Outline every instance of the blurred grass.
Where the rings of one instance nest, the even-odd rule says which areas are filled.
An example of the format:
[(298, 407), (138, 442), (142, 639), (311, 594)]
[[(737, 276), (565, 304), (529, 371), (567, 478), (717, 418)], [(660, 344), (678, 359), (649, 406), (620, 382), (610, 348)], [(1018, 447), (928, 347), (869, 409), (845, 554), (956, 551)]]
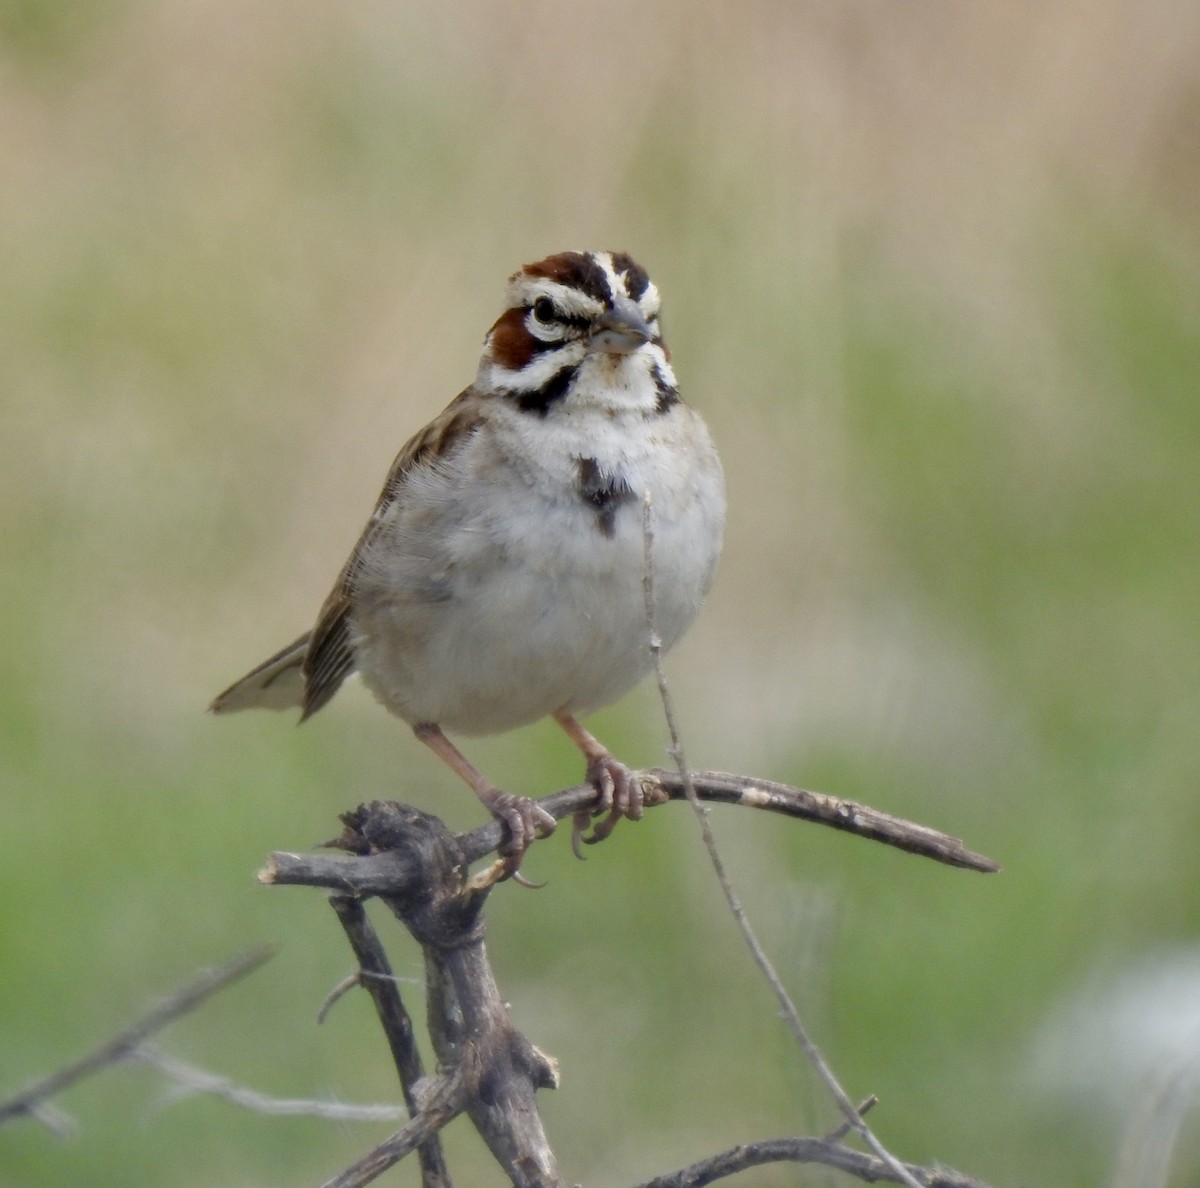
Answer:
[[(350, 694), (302, 731), (271, 715), (217, 722), (199, 712), (214, 691), (311, 620), (399, 444), (468, 381), (507, 273), (563, 246), (626, 247), (650, 267), (665, 295), (675, 363), (722, 446), (733, 500), (725, 562), (705, 617), (670, 662), (692, 762), (790, 779), (945, 827), (1006, 864), (996, 879), (945, 871), (845, 838), (719, 812), (716, 822), (755, 920), (852, 1094), (879, 1093), (876, 1128), (906, 1158), (946, 1161), (998, 1184), (1095, 1186), (1111, 1172), (1124, 1113), (1036, 1074), (1044, 1029), (1083, 984), (1162, 950), (1196, 950), (1198, 932), (1200, 501), (1200, 15), (1182, 1), (1061, 7), (718, 4), (201, 5), (169, 0), (83, 5), (20, 0), (0, 10), (0, 315), (6, 431), (0, 443), (0, 1094), (74, 1056), (202, 966), (264, 938), (284, 945), (270, 967), (167, 1034), (173, 1051), (269, 1092), (387, 1099), (394, 1091), (364, 1004), (348, 1001), (318, 1030), (312, 1013), (348, 960), (319, 902), (252, 882), (263, 853), (328, 837), (336, 812), (365, 797), (399, 794), (463, 827), (477, 818), (469, 796), (362, 694)], [(567, 1177), (616, 1186), (742, 1139), (826, 1127), (832, 1112), (794, 1056), (720, 906), (685, 812), (665, 809), (576, 865), (560, 840), (534, 852), (539, 895), (505, 887), (491, 908), (490, 950), (519, 1024), (563, 1062), (564, 1085), (542, 1102)], [(375, 1140), (379, 1129), (260, 1119), (202, 1100), (162, 1108), (153, 1075), (127, 1068), (68, 1094), (81, 1134), (65, 1145), (28, 1126), (0, 1132), (0, 1185), (317, 1183)], [(578, 778), (577, 763), (555, 731), (539, 727), (471, 747), (500, 784), (539, 792)], [(636, 763), (663, 759), (655, 702), (645, 689), (595, 721), (600, 734)], [(464, 1183), (490, 1178), (479, 1144), (459, 1126), (449, 1140)], [(1180, 1156), (1179, 1186), (1200, 1174), (1194, 1144)], [(397, 969), (416, 976), (417, 956), (396, 940)], [(755, 1183), (826, 1182), (779, 1169)]]

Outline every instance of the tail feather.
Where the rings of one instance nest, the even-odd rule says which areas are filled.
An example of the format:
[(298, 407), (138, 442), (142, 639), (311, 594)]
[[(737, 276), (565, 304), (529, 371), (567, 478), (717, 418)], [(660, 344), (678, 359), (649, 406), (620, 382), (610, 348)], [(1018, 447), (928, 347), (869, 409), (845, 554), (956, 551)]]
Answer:
[(227, 713), (255, 707), (280, 710), (301, 707), (304, 701), (305, 683), (303, 668), (311, 633), (306, 633), (295, 641), (259, 665), (216, 697), (208, 708), (214, 713)]

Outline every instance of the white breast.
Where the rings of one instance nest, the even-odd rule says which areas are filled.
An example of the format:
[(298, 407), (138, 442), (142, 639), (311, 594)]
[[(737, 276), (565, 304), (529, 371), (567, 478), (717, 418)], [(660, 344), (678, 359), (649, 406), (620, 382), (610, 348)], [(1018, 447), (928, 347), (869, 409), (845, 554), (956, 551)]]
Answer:
[[(362, 561), (352, 619), (356, 664), (365, 682), (388, 708), (408, 722), (436, 722), (452, 732), (492, 733), (527, 723), (560, 709), (582, 714), (618, 699), (650, 668), (643, 588), (642, 494), (652, 495), (657, 627), (667, 648), (691, 625), (711, 581), (720, 547), (724, 516), (724, 484), (714, 448), (698, 415), (680, 403), (659, 417), (613, 417), (601, 410), (558, 423), (502, 406), (486, 419), (450, 462), (416, 468)], [(631, 493), (602, 509), (585, 501), (578, 487), (582, 459), (589, 459)]]

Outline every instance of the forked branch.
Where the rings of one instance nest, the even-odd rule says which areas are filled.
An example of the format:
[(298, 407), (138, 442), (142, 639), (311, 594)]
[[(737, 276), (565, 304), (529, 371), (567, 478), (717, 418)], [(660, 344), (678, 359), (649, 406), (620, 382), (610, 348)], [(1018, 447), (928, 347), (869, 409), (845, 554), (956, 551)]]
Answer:
[(0, 1102), (0, 1125), (19, 1116), (33, 1117), (57, 1130), (63, 1129), (62, 1118), (51, 1105), (51, 1099), (73, 1084), (119, 1062), (138, 1056), (139, 1051), (149, 1038), (231, 983), (255, 970), (274, 954), (274, 946), (259, 946), (215, 968), (203, 970), (187, 985), (157, 1003), (114, 1036), (80, 1058), (31, 1084), (14, 1096)]
[[(382, 986), (395, 998), (391, 1023), (380, 1012), (414, 1115), (405, 1126), (325, 1184), (323, 1188), (362, 1188), (415, 1149), (430, 1150), (439, 1129), (461, 1113), (469, 1115), (510, 1180), (517, 1188), (561, 1188), (563, 1184), (533, 1101), (536, 1090), (557, 1085), (556, 1065), (515, 1029), (500, 997), (483, 944), (483, 907), (495, 878), (468, 875), (469, 860), (486, 856), (499, 839), (499, 827), (486, 826), (455, 838), (437, 819), (391, 802), (372, 802), (343, 817), (345, 831), (336, 844), (351, 853), (341, 856), (276, 853), (260, 876), (263, 881), (334, 888), (331, 899), (364, 969), (359, 980), (378, 1001)], [(897, 1164), (846, 1145), (853, 1128), (846, 1125), (824, 1137), (782, 1139), (744, 1145), (650, 1181), (641, 1188), (695, 1188), (768, 1162), (815, 1163), (838, 1169), (862, 1180), (916, 1184), (924, 1188), (987, 1188), (978, 1181), (943, 1169)], [(398, 988), (358, 897), (380, 896), (425, 950), (429, 1031), (442, 1073), (422, 1080), (419, 1060), (410, 1049), (411, 1030), (401, 1003)], [(935, 835), (941, 852), (970, 858), (951, 863), (978, 869), (992, 868), (944, 836), (893, 818), (855, 805), (852, 815), (837, 812), (838, 801), (760, 782), (709, 773), (698, 777), (714, 798), (835, 822), (869, 822), (871, 831), (894, 829), (895, 836)], [(559, 818), (595, 800), (591, 787), (563, 791), (541, 801)], [(655, 804), (681, 795), (669, 772), (640, 773), (662, 791)], [(449, 1184), (443, 1166), (422, 1167), (425, 1188)]]
[(336, 844), (356, 856), (339, 859), (346, 871), (363, 864), (374, 870), (383, 860), (399, 878), (375, 892), (421, 945), (425, 955), (429, 1030), (439, 1064), (447, 1072), (432, 1081), (424, 1081), (398, 988), (366, 915), (344, 891), (331, 899), (354, 949), (390, 1041), (407, 1100), (417, 1109), (409, 1124), (326, 1184), (326, 1188), (360, 1188), (419, 1146), (422, 1156), (422, 1182), (427, 1188), (450, 1183), (437, 1146), (437, 1131), (461, 1112), (467, 1114), (512, 1183), (523, 1188), (559, 1188), (562, 1183), (534, 1101), (536, 1090), (557, 1085), (557, 1067), (513, 1026), (496, 985), (484, 947), (482, 909), (493, 882), (469, 879), (466, 860), (455, 839), (438, 819), (390, 802), (375, 802), (343, 816), (344, 832)]

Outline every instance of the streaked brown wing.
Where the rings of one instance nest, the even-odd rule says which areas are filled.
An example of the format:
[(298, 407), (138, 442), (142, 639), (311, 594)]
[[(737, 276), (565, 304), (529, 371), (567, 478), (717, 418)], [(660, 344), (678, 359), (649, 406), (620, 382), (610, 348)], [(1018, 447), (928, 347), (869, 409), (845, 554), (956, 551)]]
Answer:
[(402, 449), (393, 463), (369, 521), (323, 606), (312, 633), (303, 668), (305, 685), (301, 722), (320, 710), (334, 695), (356, 666), (349, 620), (362, 561), (389, 510), (402, 498), (407, 475), (418, 465), (445, 455), (470, 435), (478, 420), (473, 386), (459, 394), (444, 411), (411, 439)]

